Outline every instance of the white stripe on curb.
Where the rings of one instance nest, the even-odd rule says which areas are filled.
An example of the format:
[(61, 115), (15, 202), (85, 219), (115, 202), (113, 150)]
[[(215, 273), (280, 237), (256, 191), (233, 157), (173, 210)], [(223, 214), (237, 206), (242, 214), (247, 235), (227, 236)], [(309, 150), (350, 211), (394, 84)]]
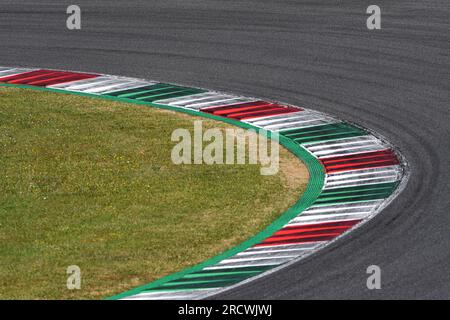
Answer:
[(208, 92), (204, 93), (196, 94), (183, 97), (168, 99), (158, 100), (154, 103), (186, 108), (193, 109), (207, 108), (214, 106), (223, 106), (254, 101), (254, 100), (247, 98), (213, 92)]
[(366, 135), (368, 136), (364, 136), (349, 138), (347, 138), (316, 143), (307, 143), (302, 145), (320, 159), (324, 159), (328, 157), (332, 157), (341, 156), (366, 152), (382, 150), (388, 148), (380, 140), (373, 136)]
[(2, 67), (0, 71), (0, 78), (5, 77), (12, 76), (23, 73), (37, 70), (38, 69), (26, 68), (14, 68)]
[(400, 175), (400, 167), (397, 165), (393, 166), (389, 166), (358, 170), (344, 171), (336, 173), (327, 174), (325, 185), (324, 189), (329, 189), (341, 187), (348, 187), (366, 184), (381, 183), (394, 182), (398, 180)]

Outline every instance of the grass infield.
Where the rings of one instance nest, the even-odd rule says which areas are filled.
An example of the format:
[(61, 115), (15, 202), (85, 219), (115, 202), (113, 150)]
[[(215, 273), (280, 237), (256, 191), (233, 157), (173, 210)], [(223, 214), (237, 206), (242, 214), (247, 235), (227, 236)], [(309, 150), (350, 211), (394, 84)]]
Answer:
[[(193, 132), (193, 121), (200, 118), (169, 111), (157, 110), (148, 107), (70, 95), (0, 87), (0, 298), (49, 299), (98, 299), (116, 294), (198, 263), (240, 243), (260, 231), (299, 199), (308, 182), (308, 170), (296, 157), (280, 147), (280, 172), (275, 176), (261, 176), (258, 165), (174, 165), (169, 157), (175, 143), (170, 140), (172, 131), (178, 128), (185, 128)], [(77, 265), (82, 269), (82, 290), (68, 290), (66, 268), (70, 265)], [(231, 128), (228, 124), (204, 119), (203, 128)]]

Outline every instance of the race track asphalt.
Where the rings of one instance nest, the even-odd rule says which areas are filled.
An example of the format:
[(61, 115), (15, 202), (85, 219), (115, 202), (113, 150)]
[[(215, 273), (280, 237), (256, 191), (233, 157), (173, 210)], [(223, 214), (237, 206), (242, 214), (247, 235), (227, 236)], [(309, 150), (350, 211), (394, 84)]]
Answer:
[[(274, 299), (358, 298), (367, 299), (416, 298), (450, 298), (450, 172), (448, 164), (450, 152), (450, 3), (446, 0), (378, 0), (374, 2), (382, 9), (382, 30), (369, 31), (366, 27), (366, 9), (372, 2), (357, 0), (335, 1), (326, 0), (304, 1), (274, 0), (229, 1), (217, 0), (138, 0), (121, 1), (75, 0), (82, 10), (82, 30), (70, 31), (65, 28), (67, 3), (44, 0), (2, 0), (0, 4), (0, 65), (58, 68), (132, 76), (221, 90), (291, 103), (323, 111), (360, 124), (381, 134), (398, 147), (407, 160), (411, 174), (406, 188), (389, 207), (365, 225), (316, 254), (273, 274), (220, 294), (217, 298)], [(366, 286), (366, 267), (377, 264), (382, 269), (382, 290), (368, 290)]]

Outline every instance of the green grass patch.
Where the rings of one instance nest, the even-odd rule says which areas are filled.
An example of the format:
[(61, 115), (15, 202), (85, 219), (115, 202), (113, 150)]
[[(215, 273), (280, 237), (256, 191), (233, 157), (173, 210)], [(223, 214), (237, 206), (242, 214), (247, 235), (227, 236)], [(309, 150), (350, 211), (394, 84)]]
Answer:
[[(193, 121), (198, 118), (148, 107), (77, 96), (12, 88), (0, 88), (0, 299), (83, 299), (102, 298), (116, 294), (198, 263), (240, 243), (260, 231), (295, 202), (306, 188), (308, 176), (305, 166), (284, 148), (280, 149), (281, 165), (278, 175), (262, 176), (258, 165), (176, 165), (171, 162), (170, 154), (175, 143), (169, 139), (175, 128), (185, 128), (193, 132)], [(66, 268), (70, 265), (79, 265), (82, 273), (82, 290), (68, 290)], [(226, 129), (230, 125), (205, 119), (202, 127)]]

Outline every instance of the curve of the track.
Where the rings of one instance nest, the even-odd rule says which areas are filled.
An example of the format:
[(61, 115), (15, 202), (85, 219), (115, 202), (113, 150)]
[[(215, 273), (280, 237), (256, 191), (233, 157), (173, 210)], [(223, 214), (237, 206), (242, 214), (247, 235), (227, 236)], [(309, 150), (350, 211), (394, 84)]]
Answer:
[[(409, 163), (411, 174), (407, 187), (399, 197), (378, 216), (346, 237), (309, 258), (270, 275), (221, 294), (219, 298), (276, 298), (288, 299), (323, 298), (450, 298), (450, 171), (447, 166), (450, 155), (450, 3), (446, 0), (420, 0), (376, 1), (382, 10), (382, 30), (370, 31), (366, 28), (366, 9), (372, 2), (358, 0), (330, 1), (253, 0), (249, 1), (193, 0), (111, 1), (89, 0), (75, 1), (82, 8), (82, 31), (68, 31), (65, 26), (67, 3), (56, 4), (51, 0), (33, 1), (3, 0), (0, 5), (0, 65), (49, 67), (134, 76), (204, 87), (289, 102), (327, 112), (361, 124), (382, 134), (399, 147)], [(366, 286), (366, 268), (374, 263), (382, 269), (382, 290), (368, 290)]]

